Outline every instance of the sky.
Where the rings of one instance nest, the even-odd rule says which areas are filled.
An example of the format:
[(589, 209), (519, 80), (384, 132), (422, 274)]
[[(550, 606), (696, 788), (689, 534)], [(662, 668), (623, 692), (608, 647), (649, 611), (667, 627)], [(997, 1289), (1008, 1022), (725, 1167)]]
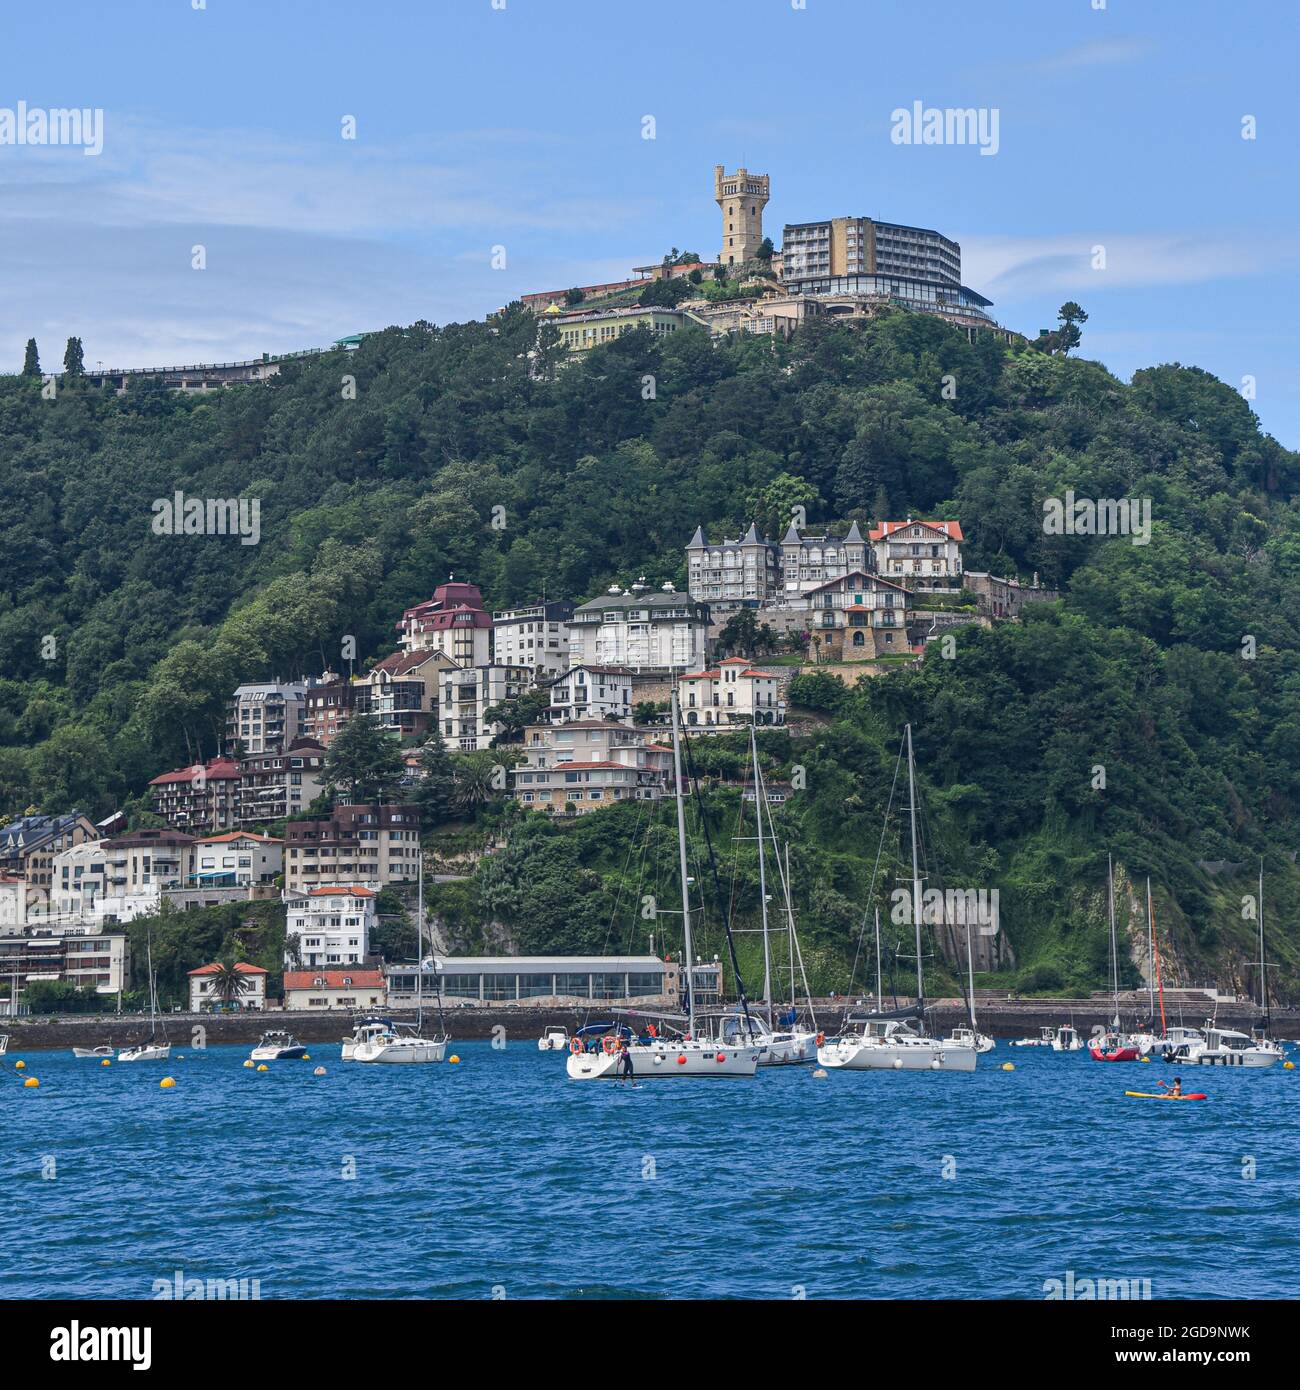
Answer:
[[(715, 259), (721, 242), (712, 168), (742, 165), (772, 178), (765, 227), (779, 246), (783, 223), (856, 215), (935, 228), (962, 244), (964, 282), (992, 299), (997, 321), (1033, 336), (1071, 298), (1088, 311), (1082, 350), (1122, 376), (1164, 361), (1201, 366), (1248, 395), (1265, 429), (1290, 448), (1300, 447), (1300, 184), (1294, 161), (1300, 142), (1300, 6), (1275, 0), (551, 0), (67, 0), (56, 7), (6, 2), (0, 9), (0, 141), (5, 110), (74, 107), (103, 111), (103, 150), (0, 143), (0, 370), (18, 370), (27, 337), (36, 336), (46, 369), (58, 367), (68, 335), (80, 335), (91, 368), (229, 361), (312, 346), (390, 324), (476, 319), (523, 293), (618, 279), (676, 246)], [(972, 145), (895, 143), (892, 113), (916, 104), (997, 112), (996, 153)]]

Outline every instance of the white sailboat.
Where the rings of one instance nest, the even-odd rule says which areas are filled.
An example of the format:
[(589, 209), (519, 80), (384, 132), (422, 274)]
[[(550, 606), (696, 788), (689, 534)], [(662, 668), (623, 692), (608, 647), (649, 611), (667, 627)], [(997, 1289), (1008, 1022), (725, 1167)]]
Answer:
[(911, 723), (905, 729), (908, 774), (912, 872), (912, 907), (915, 929), (918, 1022), (915, 1028), (903, 1020), (867, 1019), (833, 1039), (828, 1039), (818, 1048), (818, 1061), (823, 1067), (853, 1070), (925, 1070), (971, 1072), (976, 1068), (977, 1050), (971, 1043), (925, 1036), (922, 925), (923, 907), (917, 833), (917, 807)]
[[(638, 1038), (626, 1024), (591, 1025), (579, 1030), (570, 1041), (566, 1069), (570, 1080), (639, 1080), (668, 1077), (702, 1077), (725, 1078), (754, 1076), (764, 1050), (745, 1036), (733, 1044), (699, 1037), (692, 966), (694, 954), (681, 763), (681, 738), (678, 694), (675, 687), (671, 693), (674, 775), (683, 925), (682, 986), (686, 992), (686, 1033), (680, 1038), (658, 1037)], [(631, 1076), (625, 1070), (625, 1057), (631, 1059)]]
[(157, 1038), (156, 1028), (157, 1022), (157, 1002), (156, 975), (152, 966), (151, 943), (151, 935), (147, 934), (147, 966), (150, 984), (150, 1032), (148, 1040), (120, 1050), (117, 1058), (118, 1062), (142, 1062), (166, 1060), (170, 1057), (170, 1044), (164, 1039), (160, 1042)]
[(973, 1047), (977, 1052), (982, 1054), (994, 1050), (996, 1041), (978, 1031), (974, 999), (973, 957), (972, 938), (973, 922), (967, 921), (965, 925), (965, 932), (968, 962), (968, 985), (967, 994), (969, 1013), (969, 1027), (964, 1026), (954, 1027), (946, 1041), (954, 1045)]
[(360, 1063), (393, 1064), (442, 1063), (445, 1059), (449, 1036), (444, 1032), (432, 1037), (423, 1036), (423, 979), (425, 967), (424, 951), (423, 858), (421, 853), (418, 873), (417, 908), (417, 1018), (415, 1025), (392, 1023), (366, 1029), (363, 1036), (355, 1038), (350, 1050), (345, 1043), (344, 1059)]
[(1138, 1044), (1120, 1029), (1117, 932), (1115, 915), (1113, 861), (1108, 853), (1108, 904), (1112, 975), (1113, 1018), (1110, 1029), (1095, 1036), (1089, 1046), (1089, 1053), (1093, 1060), (1115, 1062), (1136, 1061), (1141, 1054)]

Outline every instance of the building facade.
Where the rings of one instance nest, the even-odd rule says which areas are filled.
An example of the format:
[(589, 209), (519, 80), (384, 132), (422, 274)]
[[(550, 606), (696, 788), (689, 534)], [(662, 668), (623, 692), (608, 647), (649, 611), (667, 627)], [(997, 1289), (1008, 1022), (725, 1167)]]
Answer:
[(792, 522), (781, 543), (782, 591), (787, 598), (805, 594), (827, 581), (855, 571), (865, 571), (871, 568), (870, 552), (855, 520), (842, 539), (827, 533), (801, 532)]
[(873, 568), (883, 577), (912, 586), (960, 587), (962, 572), (961, 546), (964, 539), (960, 523), (954, 520), (925, 521), (909, 519), (901, 522), (883, 521), (869, 532), (875, 560)]
[(286, 939), (285, 964), (287, 968), (302, 969), (361, 964), (369, 954), (370, 937), (375, 921), (375, 890), (357, 886), (326, 886), (286, 895)]
[(719, 262), (725, 265), (736, 265), (757, 257), (763, 238), (762, 218), (764, 209), (770, 197), (770, 177), (765, 174), (752, 174), (742, 166), (731, 174), (725, 173), (723, 165), (716, 165), (714, 172), (714, 196), (721, 214), (722, 232)]
[(48, 901), (53, 889), (55, 856), (64, 850), (85, 841), (99, 839), (100, 835), (94, 824), (78, 811), (59, 816), (23, 816), (0, 829), (0, 870), (25, 879), (29, 906)]
[(575, 611), (570, 631), (570, 666), (587, 665), (620, 666), (636, 671), (692, 670), (704, 664), (708, 650), (709, 608), (686, 593), (678, 593), (667, 583), (658, 594), (636, 585), (632, 590), (621, 590), (615, 584), (605, 596), (582, 604)]
[(20, 1005), (28, 984), (38, 981), (60, 982), (106, 994), (126, 988), (129, 981), (130, 965), (129, 943), (123, 933), (105, 932), (93, 927), (74, 928), (41, 927), (29, 928), (26, 934), (0, 934), (0, 978), (10, 984)]
[(614, 956), (464, 957), (440, 956), (418, 968), (414, 962), (390, 967), (386, 970), (389, 1007), (414, 1007), (419, 993), (427, 1004), (436, 994), (452, 1006), (502, 1005), (520, 1001), (536, 1007), (591, 1004), (672, 1005), (677, 1001), (678, 966), (653, 956)]
[(436, 588), (432, 598), (405, 611), (397, 626), (402, 651), (440, 651), (458, 666), (465, 667), (487, 664), (491, 659), (492, 618), (484, 607), (481, 592), (478, 586), (450, 579)]
[(754, 668), (747, 658), (735, 657), (722, 660), (717, 667), (681, 676), (679, 684), (683, 721), (688, 732), (703, 728), (725, 728), (730, 725), (783, 725), (785, 718), (785, 703), (781, 696), (781, 678), (776, 673)]
[(494, 613), (492, 617), (493, 662), (505, 666), (529, 666), (542, 676), (560, 676), (567, 664), (569, 625), (575, 605), (567, 601), (548, 601), (513, 610)]
[(420, 850), (418, 809), (407, 805), (365, 803), (336, 807), (328, 817), (290, 822), (285, 828), (284, 892), (302, 892), (316, 887), (338, 884), (377, 887), (394, 882), (414, 882), (417, 876)]
[(759, 534), (756, 523), (752, 523), (743, 537), (712, 544), (705, 540), (702, 527), (698, 527), (687, 547), (688, 592), (693, 599), (713, 605), (755, 606), (781, 593), (782, 550)]
[[(235, 962), (234, 969), (243, 983), (243, 989), (228, 1005), (232, 1010), (259, 1012), (265, 1010), (267, 1001), (266, 991), (268, 972), (264, 969), (245, 962)], [(227, 1003), (215, 993), (215, 979), (221, 967), (214, 962), (188, 972), (190, 1013), (199, 1013), (227, 1007)]]
[(218, 757), (203, 763), (165, 773), (150, 781), (151, 810), (174, 828), (196, 834), (213, 834), (233, 827), (238, 820), (241, 768), (238, 760), (230, 757)]
[(380, 970), (357, 967), (338, 970), (286, 971), (283, 978), (285, 1010), (295, 1011), (340, 1009), (353, 1010), (384, 1009), (386, 1001), (384, 979)]
[(368, 714), (377, 720), (381, 728), (401, 738), (424, 737), (438, 720), (439, 682), (447, 672), (457, 670), (455, 663), (441, 650), (419, 650), (412, 652), (397, 652), (377, 663), (363, 679), (363, 684), (368, 693), (365, 701)]
[(306, 692), (304, 721), (302, 731), (304, 737), (312, 739), (327, 749), (343, 725), (353, 714), (369, 712), (370, 686), (328, 673), (320, 682), (309, 687)]
[(910, 650), (907, 634), (911, 598), (903, 585), (859, 571), (849, 575), (826, 581), (803, 597), (808, 611), (809, 650), (816, 662), (832, 662), (870, 660), (886, 654), (903, 654)]
[(241, 827), (270, 823), (306, 810), (324, 789), (325, 748), (313, 739), (302, 737), (294, 739), (285, 751), (246, 755), (240, 762), (241, 776), (238, 820)]
[(442, 673), (438, 712), (438, 726), (446, 748), (463, 752), (487, 749), (501, 728), (500, 724), (488, 719), (488, 711), (504, 701), (517, 699), (533, 687), (535, 675), (532, 666), (510, 666), (486, 664), (475, 669), (451, 670)]
[(633, 673), (626, 667), (581, 665), (571, 667), (550, 685), (550, 717), (553, 723), (592, 719), (614, 721), (630, 720), (632, 716)]
[(226, 748), (231, 754), (237, 749), (246, 754), (280, 751), (300, 735), (305, 714), (306, 686), (303, 682), (272, 681), (266, 683), (241, 685), (236, 689), (228, 710), (226, 724)]
[(579, 815), (625, 800), (654, 800), (662, 796), (666, 784), (670, 785), (671, 750), (657, 744), (647, 731), (612, 721), (584, 720), (558, 725), (533, 725), (525, 732), (525, 761), (511, 771), (515, 799), (524, 806), (554, 815)]
[(658, 307), (629, 306), (602, 310), (581, 311), (555, 316), (546, 320), (555, 325), (560, 344), (571, 351), (586, 351), (613, 341), (626, 333), (642, 327), (657, 337), (674, 333), (696, 322), (688, 311)]
[(273, 883), (283, 870), (283, 840), (246, 831), (234, 831), (195, 840), (192, 850), (189, 883), (195, 886), (228, 887), (243, 887)]

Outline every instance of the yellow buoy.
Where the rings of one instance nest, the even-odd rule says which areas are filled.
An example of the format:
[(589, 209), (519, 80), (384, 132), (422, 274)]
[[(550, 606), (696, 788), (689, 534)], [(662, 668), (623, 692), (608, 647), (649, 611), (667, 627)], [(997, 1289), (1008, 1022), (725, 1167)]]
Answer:
[(326, 1075), (326, 1068), (322, 1066), (317, 1066), (314, 1070), (313, 1075), (320, 1076)]
[(39, 1087), (39, 1080), (34, 1077), (29, 1077), (23, 1082), (24, 1088), (35, 1088)]
[(165, 1077), (161, 1079), (159, 1084), (161, 1089), (170, 1089), (175, 1087), (176, 1083), (173, 1077)]
[(24, 1070), (26, 1066), (25, 1062), (21, 1060), (17, 1060), (14, 1064), (16, 1070)]
[(101, 1060), (101, 1067), (107, 1067), (111, 1065), (111, 1060), (107, 1058)]
[(264, 1064), (260, 1064), (255, 1068), (259, 1072), (264, 1072), (268, 1071), (267, 1065), (263, 1063)]
[(254, 1065), (253, 1061), (250, 1059), (246, 1059), (243, 1064), (244, 1067), (248, 1069), (252, 1069)]
[(1002, 1070), (1005, 1072), (1010, 1072), (1015, 1070), (1015, 1065), (1008, 1061), (1002, 1064)]
[(1143, 1063), (1149, 1063), (1151, 1059), (1147, 1056), (1142, 1056), (1139, 1060)]
[(311, 1060), (309, 1054), (304, 1053), (302, 1059), (303, 1060)]
[(449, 1062), (452, 1064), (458, 1064), (461, 1060), (458, 1055), (454, 1054), (450, 1057)]
[(1288, 1060), (1283, 1063), (1284, 1069), (1289, 1070), (1294, 1069), (1295, 1064), (1292, 1060)]

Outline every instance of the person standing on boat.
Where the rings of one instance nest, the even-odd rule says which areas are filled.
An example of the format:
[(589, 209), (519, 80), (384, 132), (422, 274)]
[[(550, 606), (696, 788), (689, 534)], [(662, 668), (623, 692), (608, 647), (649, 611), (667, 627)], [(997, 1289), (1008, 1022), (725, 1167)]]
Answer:
[(634, 1081), (634, 1067), (628, 1039), (624, 1037), (620, 1040), (619, 1074), (620, 1078), (625, 1078), (629, 1081)]

